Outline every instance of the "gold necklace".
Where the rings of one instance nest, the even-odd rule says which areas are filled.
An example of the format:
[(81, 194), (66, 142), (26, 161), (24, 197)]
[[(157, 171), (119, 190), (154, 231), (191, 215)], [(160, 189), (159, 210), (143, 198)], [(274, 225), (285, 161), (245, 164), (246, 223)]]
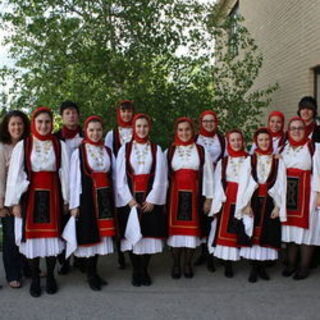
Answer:
[(178, 157), (181, 158), (182, 161), (186, 161), (187, 162), (190, 158), (192, 153), (193, 145), (192, 143), (190, 146), (183, 147), (181, 146), (177, 146)]
[(137, 159), (139, 165), (143, 165), (145, 164), (146, 156), (148, 155), (149, 151), (150, 144), (148, 141), (145, 145), (144, 148), (140, 151), (138, 147), (136, 142), (134, 140), (133, 144), (134, 152)]
[(97, 147), (97, 148), (93, 146), (88, 145), (88, 147), (87, 149), (91, 158), (93, 159), (96, 166), (96, 167), (101, 168), (103, 168), (104, 164), (104, 147)]

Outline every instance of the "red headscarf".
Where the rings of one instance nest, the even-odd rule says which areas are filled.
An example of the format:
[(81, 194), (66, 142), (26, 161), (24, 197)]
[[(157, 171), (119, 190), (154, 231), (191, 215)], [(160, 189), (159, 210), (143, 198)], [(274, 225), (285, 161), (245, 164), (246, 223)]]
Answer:
[(128, 128), (132, 127), (132, 118), (130, 121), (126, 122), (121, 118), (120, 111), (122, 105), (131, 105), (132, 107), (132, 111), (134, 111), (133, 106), (133, 101), (131, 100), (121, 100), (118, 105), (117, 110), (116, 108), (117, 124), (118, 126), (124, 128)]
[[(269, 114), (268, 119), (268, 127), (270, 131), (271, 136), (274, 137), (280, 137), (284, 135), (284, 133), (283, 128), (284, 130), (285, 117), (283, 113), (279, 111), (273, 111)], [(277, 132), (272, 132), (270, 129), (270, 119), (275, 116), (280, 117), (282, 121), (282, 124), (281, 129)]]
[[(31, 134), (37, 138), (37, 139), (42, 141), (49, 140), (53, 140), (53, 136), (54, 137), (52, 133), (53, 127), (53, 114), (51, 109), (47, 107), (42, 106), (37, 108), (32, 112), (31, 129)], [(42, 135), (37, 131), (35, 121), (38, 115), (42, 114), (40, 113), (46, 113), (50, 115), (51, 121), (50, 126), (51, 124), (51, 128), (48, 134), (44, 135)]]
[(102, 127), (103, 125), (103, 119), (99, 116), (90, 116), (85, 120), (83, 128), (84, 136), (85, 137), (82, 141), (82, 143), (87, 143), (98, 146), (103, 146), (104, 144), (102, 136), (101, 139), (97, 142), (92, 141), (88, 136), (87, 134), (87, 130), (89, 123), (93, 121), (97, 121), (101, 123)]
[[(255, 150), (255, 152), (256, 152), (263, 155), (271, 155), (273, 152), (273, 148), (272, 137), (271, 130), (270, 130), (267, 128), (260, 128), (255, 132), (254, 137), (254, 141), (257, 147)], [(269, 135), (270, 139), (270, 144), (268, 149), (266, 150), (262, 150), (259, 148), (257, 139), (259, 134), (265, 134)]]
[(214, 120), (217, 126), (218, 122), (218, 120), (217, 116), (215, 112), (211, 110), (204, 110), (200, 115), (200, 125), (199, 134), (206, 137), (214, 137), (216, 133), (216, 129), (210, 132), (205, 129), (202, 124), (203, 118), (207, 115), (212, 115), (214, 118)]
[(305, 129), (305, 123), (303, 119), (297, 116), (296, 116), (292, 118), (291, 118), (288, 124), (288, 140), (290, 145), (295, 147), (304, 145), (306, 143), (309, 141), (308, 137), (306, 134), (306, 130), (304, 130), (304, 136), (301, 141), (296, 141), (291, 137), (290, 124), (294, 121), (301, 121)]
[[(176, 146), (185, 146), (190, 145), (194, 143), (194, 138), (195, 136), (194, 131), (194, 127), (193, 122), (190, 118), (186, 117), (181, 117), (177, 119), (175, 123), (175, 133), (174, 140), (173, 144)], [(179, 138), (177, 133), (178, 125), (183, 122), (188, 122), (190, 125), (193, 133), (191, 137), (188, 141), (183, 141)]]
[[(227, 151), (229, 156), (234, 157), (238, 157), (247, 156), (247, 152), (245, 151), (244, 138), (243, 133), (238, 129), (232, 129), (226, 134), (227, 142)], [(242, 146), (241, 150), (237, 151), (233, 150), (230, 144), (229, 140), (232, 133), (239, 133), (241, 136), (242, 142)]]
[(132, 123), (133, 131), (133, 135), (132, 139), (137, 142), (143, 144), (148, 142), (149, 140), (149, 134), (145, 137), (143, 138), (139, 137), (136, 131), (136, 121), (139, 119), (146, 119), (148, 123), (149, 127), (149, 132), (150, 134), (152, 122), (151, 124), (151, 119), (147, 114), (139, 113), (133, 117)]

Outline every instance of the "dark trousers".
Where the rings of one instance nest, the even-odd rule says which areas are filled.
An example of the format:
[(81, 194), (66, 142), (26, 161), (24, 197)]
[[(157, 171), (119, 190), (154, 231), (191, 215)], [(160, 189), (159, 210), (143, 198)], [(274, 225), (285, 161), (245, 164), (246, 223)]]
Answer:
[(22, 276), (22, 271), (24, 258), (22, 254), (20, 254), (19, 250), (15, 243), (14, 226), (14, 216), (8, 216), (3, 218), (2, 217), (3, 240), (3, 259), (6, 276), (8, 282), (17, 280), (20, 281)]

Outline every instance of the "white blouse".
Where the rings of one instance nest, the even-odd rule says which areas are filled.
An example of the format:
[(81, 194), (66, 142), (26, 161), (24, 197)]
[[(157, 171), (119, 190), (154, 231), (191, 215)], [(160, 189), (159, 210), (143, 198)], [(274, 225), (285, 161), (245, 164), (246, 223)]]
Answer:
[(206, 136), (199, 135), (197, 140), (197, 144), (202, 145), (208, 152), (210, 156), (210, 158), (213, 164), (216, 164), (221, 153), (222, 152), (219, 138), (217, 134), (213, 137), (204, 137)]
[[(132, 138), (133, 130), (132, 128), (126, 128), (118, 127), (119, 132), (120, 140), (121, 145), (126, 144), (124, 143), (130, 142)], [(113, 130), (110, 130), (107, 134), (105, 138), (105, 146), (109, 147), (113, 152), (113, 143), (114, 139), (113, 134)]]
[[(97, 146), (90, 144), (86, 143), (85, 145), (87, 157), (88, 164), (94, 172), (109, 172), (111, 166), (113, 169), (115, 165), (115, 160), (113, 154), (111, 160), (108, 153), (104, 146)], [(80, 205), (80, 196), (82, 192), (81, 176), (80, 159), (79, 154), (80, 150), (78, 147), (73, 153), (71, 158), (70, 169), (70, 198), (69, 205), (70, 209), (78, 208)], [(112, 172), (113, 184), (115, 190), (115, 169)]]
[[(251, 200), (253, 194), (258, 187), (258, 183), (253, 179), (251, 171), (251, 157), (248, 157), (245, 161), (242, 167), (241, 176), (239, 184), (235, 214), (236, 218), (240, 219), (244, 216), (242, 212)], [(286, 221), (286, 170), (283, 161), (279, 158), (279, 163), (276, 180), (272, 188), (268, 189), (268, 193), (274, 201), (275, 206), (277, 206), (280, 210), (279, 216), (281, 221)], [(258, 180), (261, 184), (266, 182), (269, 176), (271, 170), (272, 162), (272, 156), (266, 155), (257, 155), (257, 176)]]
[[(7, 185), (5, 201), (5, 206), (12, 206), (18, 204), (23, 193), (27, 190), (29, 183), (24, 167), (24, 145), (23, 141), (19, 141), (13, 150), (10, 163), (7, 181)], [(31, 154), (31, 168), (33, 172), (50, 171), (48, 172), (56, 171), (56, 158), (52, 141), (49, 140), (41, 141), (33, 137), (33, 142)], [(69, 159), (66, 146), (64, 142), (60, 140), (61, 148), (61, 167), (59, 170), (59, 175), (61, 183), (62, 195), (65, 203), (68, 203), (69, 195), (69, 188), (68, 184), (69, 178)]]
[(83, 139), (83, 137), (81, 137), (79, 133), (73, 138), (71, 139), (65, 139), (65, 141), (64, 141), (67, 147), (69, 158), (70, 159), (71, 159), (72, 153), (78, 148), (80, 144)]
[[(220, 211), (223, 203), (227, 201), (222, 182), (222, 159), (219, 161), (215, 170), (214, 179), (215, 183), (214, 194), (211, 209), (208, 216), (212, 216)], [(247, 157), (235, 157), (227, 156), (229, 157), (226, 170), (226, 181), (229, 182), (239, 183), (241, 175), (241, 171), (244, 163)]]
[[(186, 169), (199, 170), (200, 160), (196, 145), (196, 144), (185, 146), (177, 146), (173, 156), (171, 165), (173, 170), (176, 171), (182, 169)], [(202, 195), (208, 199), (212, 199), (214, 191), (214, 175), (212, 162), (209, 154), (205, 149), (205, 159), (203, 169), (203, 182)]]
[[(146, 199), (147, 202), (158, 205), (164, 205), (166, 201), (167, 185), (167, 168), (164, 156), (160, 146), (157, 146), (155, 175), (152, 188)], [(120, 148), (116, 161), (117, 165), (116, 173), (117, 187), (117, 206), (120, 207), (126, 206), (133, 198), (132, 194), (129, 188), (126, 173), (126, 168), (125, 145)], [(135, 175), (146, 174), (150, 173), (152, 162), (151, 144), (142, 144), (134, 142), (130, 158), (130, 162)]]

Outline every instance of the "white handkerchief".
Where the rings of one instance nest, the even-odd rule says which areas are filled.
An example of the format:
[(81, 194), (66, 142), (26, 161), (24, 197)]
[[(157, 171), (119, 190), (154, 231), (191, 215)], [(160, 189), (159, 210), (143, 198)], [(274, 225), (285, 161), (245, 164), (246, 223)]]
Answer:
[(62, 236), (62, 237), (66, 242), (66, 258), (68, 258), (77, 248), (76, 228), (76, 221), (74, 216), (71, 216), (63, 231)]
[(246, 233), (248, 237), (252, 237), (253, 233), (253, 229), (254, 221), (253, 217), (247, 216), (249, 215), (244, 215), (243, 217), (243, 221), (245, 229), (245, 233)]
[(131, 210), (129, 214), (129, 215), (125, 232), (125, 237), (131, 244), (133, 247), (142, 237), (139, 219), (137, 209), (134, 205)]
[(14, 224), (15, 242), (17, 246), (20, 246), (22, 238), (22, 233), (23, 219), (20, 217), (15, 217), (14, 220)]

